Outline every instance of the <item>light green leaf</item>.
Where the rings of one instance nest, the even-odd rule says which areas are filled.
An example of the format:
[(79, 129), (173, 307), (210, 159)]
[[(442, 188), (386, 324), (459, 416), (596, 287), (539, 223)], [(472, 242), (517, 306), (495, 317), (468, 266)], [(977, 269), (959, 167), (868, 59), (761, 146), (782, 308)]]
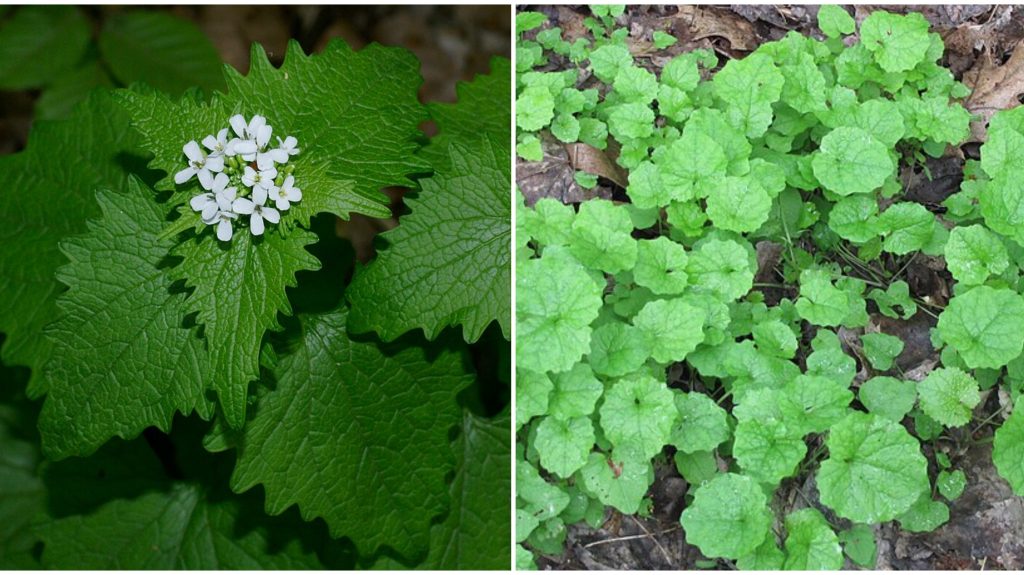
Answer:
[(731, 434), (727, 412), (705, 394), (675, 392), (674, 402), (679, 415), (676, 423), (672, 428), (669, 443), (685, 454), (713, 450), (729, 439)]
[(855, 30), (855, 23), (852, 17), (841, 7), (837, 5), (826, 4), (820, 7), (817, 15), (818, 21), (818, 26), (825, 35), (831, 38), (837, 38), (843, 35), (852, 34)]
[(524, 220), (523, 227), (528, 235), (543, 246), (552, 245), (565, 245), (569, 242), (570, 232), (575, 216), (573, 208), (553, 198), (541, 198), (534, 204), (533, 209), (519, 214)]
[(1024, 347), (1024, 301), (1017, 293), (1007, 289), (999, 289), (986, 286), (978, 286), (951, 299), (948, 305), (938, 317), (938, 332), (944, 342), (956, 350), (969, 368), (1000, 368), (1019, 355)]
[[(737, 462), (745, 473), (763, 483), (776, 486), (781, 479), (793, 475), (799, 463), (806, 454), (807, 448), (801, 433), (796, 429), (779, 420), (767, 419), (763, 421), (742, 419), (736, 427), (733, 454)], [(744, 400), (760, 396), (756, 392), (750, 392)]]
[(997, 275), (1003, 272), (1009, 265), (1007, 250), (998, 237), (979, 224), (969, 226), (959, 226), (951, 230), (945, 249), (945, 257), (949, 271), (957, 281), (966, 284), (981, 284), (991, 275)]
[(549, 471), (563, 478), (567, 478), (585, 465), (595, 442), (594, 428), (589, 417), (580, 417), (569, 419), (560, 419), (546, 416), (537, 426), (534, 445), (539, 455), (541, 464)]
[(891, 206), (879, 216), (878, 223), (880, 230), (886, 237), (883, 244), (883, 249), (888, 252), (901, 255), (920, 250), (926, 246), (932, 238), (935, 227), (935, 216), (919, 203), (909, 202), (902, 202)]
[(813, 508), (805, 508), (789, 514), (785, 520), (787, 535), (785, 546), (786, 557), (783, 569), (804, 571), (813, 570), (839, 570), (844, 562), (842, 549), (839, 544), (838, 538), (821, 513)]
[(518, 95), (516, 102), (516, 124), (519, 129), (532, 132), (540, 130), (549, 124), (554, 117), (555, 98), (546, 87), (534, 85), (526, 88)]
[(554, 385), (546, 373), (539, 373), (520, 368), (517, 372), (516, 384), (516, 430), (529, 422), (531, 418), (546, 414), (549, 408), (550, 395), (554, 389)]
[(768, 219), (772, 205), (771, 197), (757, 180), (748, 177), (744, 178), (729, 176), (723, 179), (720, 184), (707, 198), (706, 211), (714, 225), (722, 229), (743, 233), (756, 231)]
[(868, 568), (873, 568), (876, 562), (877, 552), (874, 531), (867, 525), (858, 524), (847, 530), (840, 532), (838, 536), (843, 545), (846, 554), (855, 564)]
[(841, 324), (849, 312), (849, 303), (847, 293), (833, 286), (828, 271), (810, 268), (803, 271), (800, 277), (800, 296), (796, 303), (796, 309), (800, 317), (815, 325), (828, 326), (836, 326)]
[(558, 372), (567, 371), (590, 349), (591, 329), (589, 325), (597, 316), (602, 305), (601, 288), (596, 285), (585, 269), (570, 258), (556, 258), (547, 257), (519, 263), (516, 275), (516, 305), (517, 325), (516, 356), (518, 368), (539, 372), (553, 371)]
[(851, 127), (840, 127), (828, 133), (822, 140), (818, 151), (813, 155), (812, 162), (814, 176), (830, 191), (842, 196), (860, 193), (868, 193), (878, 189), (893, 172), (895, 166), (885, 145), (876, 139), (863, 129)]
[(736, 241), (712, 239), (701, 244), (690, 255), (687, 268), (691, 284), (707, 290), (727, 301), (732, 301), (746, 294), (752, 288), (755, 269), (746, 248)]
[(886, 371), (892, 367), (894, 359), (903, 351), (904, 345), (903, 341), (897, 337), (882, 333), (869, 333), (861, 336), (861, 340), (865, 355), (874, 369), (882, 371)]
[(922, 381), (918, 384), (918, 389), (922, 410), (931, 418), (948, 427), (955, 427), (963, 425), (970, 421), (973, 408), (981, 401), (977, 381), (970, 375), (957, 368), (941, 368), (933, 371)]
[(858, 243), (863, 243), (879, 236), (880, 232), (877, 220), (878, 208), (877, 199), (871, 195), (859, 194), (840, 198), (832, 207), (828, 217), (828, 223), (832, 230), (842, 238)]
[[(587, 416), (593, 413), (596, 402), (604, 394), (604, 386), (595, 376), (590, 366), (585, 363), (581, 363), (573, 366), (570, 371), (554, 374), (552, 379), (554, 387), (546, 407), (546, 412), (556, 418), (566, 419)], [(517, 390), (520, 384), (517, 378)]]
[(697, 489), (692, 503), (682, 512), (681, 523), (686, 533), (687, 542), (697, 546), (707, 557), (722, 557), (735, 559), (751, 552), (762, 544), (768, 535), (772, 520), (765, 494), (755, 481), (748, 477), (726, 472)]
[[(237, 462), (231, 482), (232, 489), (241, 493), (261, 483), (266, 493), (266, 511), (275, 516), (296, 503), (307, 521), (322, 516), (334, 537), (347, 536), (367, 555), (386, 544), (405, 557), (414, 557), (427, 549), (431, 521), (448, 508), (447, 474), (455, 467), (447, 436), (454, 422), (462, 420), (455, 396), (473, 379), (465, 371), (465, 358), (458, 352), (440, 346), (432, 350), (407, 343), (387, 345), (350, 341), (346, 332), (347, 315), (344, 311), (315, 316), (300, 316), (302, 338), (280, 360), (275, 371), (276, 387), (261, 396), (258, 409), (247, 423), (237, 443)], [(400, 409), (402, 418), (392, 416)]]
[(913, 407), (917, 398), (916, 385), (911, 381), (906, 381), (884, 376), (871, 378), (862, 384), (858, 393), (859, 401), (872, 413), (884, 417), (898, 423)]
[(599, 326), (593, 331), (589, 356), (589, 363), (595, 373), (612, 377), (620, 377), (636, 371), (642, 367), (651, 353), (651, 340), (648, 332), (623, 322), (613, 321)]
[(613, 274), (632, 268), (636, 264), (637, 250), (637, 241), (631, 237), (633, 225), (626, 210), (615, 206), (612, 202), (602, 199), (594, 199), (581, 204), (572, 228), (569, 250), (584, 266)]
[(653, 111), (647, 104), (639, 102), (627, 102), (612, 107), (607, 120), (608, 132), (620, 142), (626, 142), (649, 137), (653, 133), (655, 116)]
[(1013, 411), (1010, 416), (995, 433), (993, 445), (992, 458), (999, 475), (1005, 479), (1015, 494), (1024, 497), (1024, 409), (1017, 409)]
[(682, 136), (667, 146), (658, 148), (651, 157), (659, 170), (662, 185), (666, 188), (671, 199), (681, 202), (706, 197), (717, 189), (728, 168), (728, 159), (722, 147), (713, 137), (698, 130), (686, 130)]
[(590, 53), (589, 58), (594, 75), (603, 82), (610, 84), (614, 81), (621, 68), (633, 66), (633, 58), (627, 48), (623, 46), (615, 44), (606, 44)]
[(713, 83), (715, 94), (728, 104), (727, 114), (734, 125), (740, 128), (750, 139), (763, 135), (772, 121), (773, 115), (771, 105), (779, 100), (785, 79), (768, 55), (755, 53), (744, 58), (731, 60), (714, 76)]
[(658, 300), (647, 303), (633, 319), (634, 325), (646, 335), (646, 341), (650, 343), (649, 354), (656, 362), (667, 363), (682, 360), (704, 340), (703, 328), (706, 315), (702, 310), (691, 305), (684, 299)]
[(688, 284), (688, 277), (686, 270), (688, 259), (685, 248), (681, 245), (665, 237), (661, 236), (650, 241), (638, 241), (637, 261), (633, 272), (634, 280), (638, 285), (648, 288), (654, 293), (660, 295), (672, 295), (682, 293)]
[(619, 451), (614, 451), (609, 455), (598, 453), (591, 453), (587, 462), (579, 474), (585, 488), (595, 495), (603, 504), (612, 506), (624, 514), (636, 514), (645, 495), (654, 478), (653, 468), (649, 460), (638, 456), (628, 450), (622, 450), (624, 455), (620, 456)]
[(826, 441), (830, 456), (821, 463), (817, 476), (821, 502), (834, 510), (839, 515), (852, 521), (871, 524), (888, 521), (909, 510), (921, 495), (929, 491), (926, 458), (921, 454), (918, 442), (900, 425), (879, 416), (857, 412), (852, 412), (833, 426)]
[(753, 327), (752, 333), (756, 344), (759, 350), (770, 355), (787, 359), (791, 359), (795, 354), (798, 345), (796, 337), (792, 329), (780, 320), (770, 320), (758, 324)]
[(54, 350), (44, 372), (48, 393), (39, 421), (44, 450), (51, 459), (89, 455), (114, 435), (132, 439), (151, 425), (167, 432), (177, 411), (187, 415), (197, 408), (208, 418), (212, 410), (205, 406), (204, 391), (211, 378), (210, 363), (201, 338), (182, 325), (187, 312), (184, 294), (171, 292), (172, 275), (161, 265), (174, 241), (158, 238), (164, 224), (163, 208), (155, 202), (153, 191), (136, 180), (130, 180), (127, 193), (101, 192), (96, 196), (103, 216), (90, 224), (90, 233), (65, 241), (61, 247), (71, 262), (58, 270), (58, 279), (70, 287), (56, 302), (63, 315), (46, 330)]
[(952, 501), (960, 497), (966, 487), (967, 481), (965, 473), (961, 470), (954, 470), (952, 471), (944, 470), (939, 472), (936, 481), (936, 485), (940, 493), (948, 500)]
[(910, 13), (906, 15), (898, 15), (879, 10), (873, 12), (862, 22), (860, 32), (862, 43), (873, 53), (875, 61), (887, 72), (900, 72), (910, 70), (924, 60), (930, 44), (928, 33), (929, 24), (920, 13)]
[(902, 514), (897, 518), (902, 529), (906, 531), (924, 533), (934, 531), (949, 520), (949, 510), (947, 505), (939, 501), (932, 500), (930, 494), (924, 494), (908, 511)]
[(604, 402), (600, 409), (600, 424), (607, 438), (617, 449), (635, 451), (639, 457), (649, 459), (661, 451), (668, 441), (673, 426), (678, 416), (674, 401), (673, 393), (662, 383), (648, 376), (635, 376), (614, 382), (605, 394)]

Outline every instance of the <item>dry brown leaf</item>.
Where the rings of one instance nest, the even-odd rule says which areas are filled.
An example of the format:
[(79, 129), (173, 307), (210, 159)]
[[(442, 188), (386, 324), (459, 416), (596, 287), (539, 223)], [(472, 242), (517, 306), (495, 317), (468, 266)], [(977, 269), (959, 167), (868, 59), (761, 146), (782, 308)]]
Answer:
[(972, 141), (986, 141), (985, 126), (993, 114), (1000, 110), (1016, 107), (1019, 103), (1019, 96), (1024, 93), (1024, 41), (1018, 41), (1009, 59), (1001, 66), (994, 62), (991, 54), (988, 50), (976, 61), (975, 66), (964, 75), (964, 83), (973, 91), (964, 104), (971, 113), (981, 116), (981, 120), (971, 124)]
[(730, 48), (735, 51), (750, 52), (757, 48), (759, 43), (757, 35), (752, 25), (740, 16), (730, 11), (698, 6), (680, 6), (679, 11), (675, 17), (678, 21), (676, 30), (685, 30), (683, 37), (690, 42), (715, 37), (723, 38), (728, 41)]
[(575, 171), (582, 171), (603, 177), (615, 183), (625, 189), (628, 183), (628, 178), (621, 168), (602, 150), (584, 143), (574, 143), (566, 146), (569, 162)]

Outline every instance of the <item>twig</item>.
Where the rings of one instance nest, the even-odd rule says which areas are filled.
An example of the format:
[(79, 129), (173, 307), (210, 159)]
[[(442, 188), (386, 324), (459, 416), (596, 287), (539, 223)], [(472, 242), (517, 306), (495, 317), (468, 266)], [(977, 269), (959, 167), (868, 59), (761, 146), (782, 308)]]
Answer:
[(630, 516), (633, 522), (646, 534), (651, 537), (651, 538), (657, 547), (662, 553), (666, 561), (666, 564), (670, 566), (673, 564), (672, 560), (667, 551), (660, 542), (657, 537), (653, 536), (647, 528), (634, 516)]
[[(636, 535), (624, 536), (600, 540), (589, 543), (583, 546), (584, 549), (600, 545), (625, 541), (641, 539), (655, 536), (648, 532), (642, 535)], [(680, 529), (680, 525), (657, 533), (657, 535), (664, 535)]]

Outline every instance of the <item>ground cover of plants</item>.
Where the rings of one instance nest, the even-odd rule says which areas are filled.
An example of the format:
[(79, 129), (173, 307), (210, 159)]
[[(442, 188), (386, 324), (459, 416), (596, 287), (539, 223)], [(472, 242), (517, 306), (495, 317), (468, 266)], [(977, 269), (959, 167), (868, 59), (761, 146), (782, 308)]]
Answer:
[[(0, 343), (0, 569), (145, 569), (507, 568), (510, 555), (510, 181), (511, 63), (492, 45), (484, 69), (460, 82), (450, 77), (448, 102), (422, 96), (424, 63), (406, 47), (373, 43), (355, 48), (328, 27), (329, 42), (289, 41), (282, 52), (251, 44), (246, 72), (223, 63), (216, 46), (195, 24), (162, 10), (26, 6), (0, 11), (0, 88), (33, 105), (33, 122), (24, 147), (1, 157)], [(386, 228), (376, 241), (351, 222), (359, 215), (363, 229)], [(427, 9), (411, 20), (430, 27)]]
[(517, 568), (715, 568), (812, 570), (850, 568), (1021, 568), (1024, 509), (1024, 410), (1014, 408), (1024, 386), (1024, 298), (1021, 294), (1024, 121), (1018, 44), (1022, 31), (1012, 8), (949, 6), (927, 13), (823, 7), (594, 7), (522, 7), (517, 15), (516, 530)]

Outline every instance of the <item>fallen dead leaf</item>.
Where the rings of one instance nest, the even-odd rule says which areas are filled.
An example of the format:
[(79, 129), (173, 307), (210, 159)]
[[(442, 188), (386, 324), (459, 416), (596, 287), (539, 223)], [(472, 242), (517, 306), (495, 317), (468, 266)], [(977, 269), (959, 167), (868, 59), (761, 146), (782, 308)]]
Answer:
[(1016, 107), (1019, 103), (1019, 96), (1024, 93), (1024, 41), (1018, 41), (1009, 59), (1002, 65), (996, 64), (989, 49), (979, 58), (974, 67), (964, 74), (964, 83), (973, 91), (964, 104), (970, 112), (983, 118), (979, 121), (972, 123), (972, 140), (977, 141), (986, 141), (985, 127), (993, 114), (1000, 110)]
[(628, 183), (628, 178), (622, 169), (602, 150), (584, 143), (574, 143), (566, 146), (569, 162), (575, 171), (583, 171), (603, 177), (615, 183), (625, 189)]

